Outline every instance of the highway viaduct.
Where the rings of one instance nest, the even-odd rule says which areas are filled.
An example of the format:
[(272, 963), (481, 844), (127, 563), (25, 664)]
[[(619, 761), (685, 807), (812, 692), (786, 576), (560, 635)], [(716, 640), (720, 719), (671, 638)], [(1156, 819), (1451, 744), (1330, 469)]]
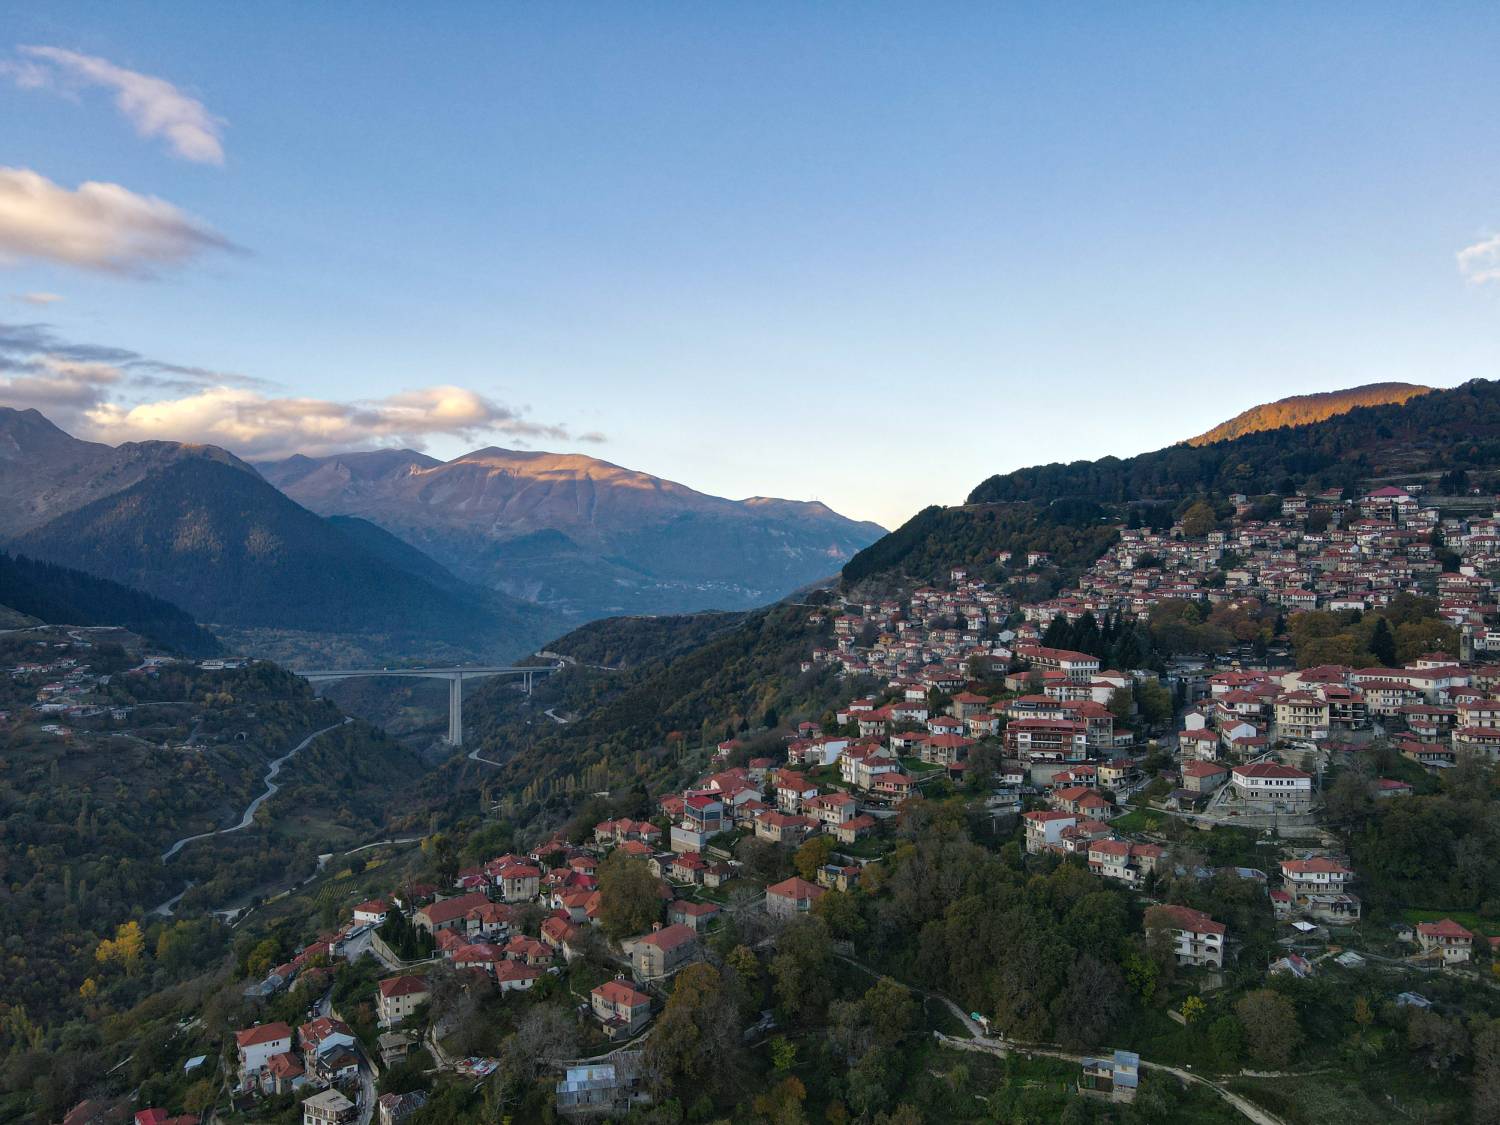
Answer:
[(522, 667), (477, 666), (410, 668), (321, 669), (300, 671), (295, 673), (310, 682), (318, 682), (367, 677), (392, 677), (444, 679), (449, 681), (449, 722), (448, 741), (455, 746), (461, 746), (463, 737), (462, 708), (462, 687), (464, 679), (475, 679), (499, 676), (521, 676), (525, 694), (531, 695), (534, 675), (552, 672), (562, 664)]

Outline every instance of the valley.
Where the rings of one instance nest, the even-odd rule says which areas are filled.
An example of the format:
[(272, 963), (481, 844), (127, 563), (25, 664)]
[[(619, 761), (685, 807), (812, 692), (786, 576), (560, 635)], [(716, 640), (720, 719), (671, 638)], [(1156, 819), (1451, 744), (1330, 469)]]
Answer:
[(108, 4), (8, 4), (0, 55), (0, 1125), (1500, 1125), (1500, 232), (1496, 5), (980, 4)]
[[(1377, 478), (1333, 488), (1315, 474), (1279, 493), (1164, 493), (1142, 499), (988, 500), (927, 511), (846, 563), (841, 579), (750, 611), (597, 620), (537, 647), (533, 693), (484, 680), (466, 692), (463, 748), (443, 744), (445, 685), (370, 679), (338, 682), (323, 700), (271, 664), (154, 654), (136, 638), (45, 627), (4, 636), (12, 666), (6, 881), (63, 908), (47, 977), (8, 1018), (8, 1113), (59, 1112), (81, 1096), (109, 1099), (120, 1084), (86, 1077), (184, 1013), (202, 1020), (139, 1088), (155, 1103), (279, 1121), (324, 1090), (357, 1106), (412, 1104), (413, 1122), (472, 1119), (491, 1098), (529, 1120), (569, 1111), (578, 1067), (594, 1067), (610, 1114), (644, 1121), (690, 1092), (697, 1114), (792, 1104), (805, 1114), (912, 1120), (1042, 1117), (1313, 1123), (1337, 1105), (1344, 1121), (1383, 1121), (1390, 1103), (1419, 1101), (1439, 1120), (1464, 1121), (1486, 1104), (1500, 1011), (1484, 981), (1500, 934), (1500, 845), (1493, 833), (1500, 635), (1491, 467), (1470, 458), (1465, 495), (1428, 494), (1427, 463), (1389, 484), (1389, 461), (1361, 463)], [(173, 808), (104, 872), (88, 852), (145, 786), (151, 810), (170, 784)], [(72, 823), (76, 841), (18, 868), (19, 844)], [(111, 728), (159, 696), (171, 730)], [(1361, 408), (1313, 425), (1312, 448), (1364, 420)], [(122, 1038), (80, 1035), (79, 1018), (109, 1011)], [(139, 766), (116, 775), (121, 737), (144, 740)], [(252, 1045), (285, 1027), (289, 1045), (273, 1064)], [(206, 1048), (214, 1069), (202, 1080), (172, 1069)], [(82, 882), (113, 905), (76, 920)], [(394, 1014), (401, 994), (426, 998), (409, 1015)]]

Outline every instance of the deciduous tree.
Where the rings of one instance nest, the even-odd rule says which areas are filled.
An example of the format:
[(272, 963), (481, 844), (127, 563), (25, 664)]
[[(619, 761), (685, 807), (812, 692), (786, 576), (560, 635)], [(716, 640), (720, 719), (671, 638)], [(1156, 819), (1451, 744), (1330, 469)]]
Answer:
[(633, 858), (617, 850), (609, 854), (599, 868), (600, 920), (605, 933), (614, 939), (647, 931), (660, 917), (662, 906), (660, 883), (644, 860)]
[(1287, 997), (1271, 989), (1259, 989), (1249, 992), (1236, 1003), (1235, 1010), (1242, 1026), (1246, 1045), (1253, 1059), (1263, 1065), (1278, 1068), (1288, 1065), (1304, 1037), (1293, 1004)]
[(786, 1013), (796, 1019), (811, 1020), (820, 1015), (831, 997), (832, 944), (826, 927), (821, 920), (813, 917), (803, 917), (787, 927), (777, 940), (777, 954), (771, 962), (770, 969), (775, 982), (777, 1000)]

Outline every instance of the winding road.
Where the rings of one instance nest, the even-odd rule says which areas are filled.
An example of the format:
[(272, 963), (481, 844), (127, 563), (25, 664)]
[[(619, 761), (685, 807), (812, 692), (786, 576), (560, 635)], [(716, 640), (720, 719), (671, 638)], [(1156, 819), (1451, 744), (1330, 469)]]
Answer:
[(198, 840), (242, 830), (250, 826), (259, 807), (279, 790), (279, 785), (275, 780), (283, 764), (289, 760), (319, 737), (354, 720), (347, 718), (338, 723), (333, 724), (309, 735), (285, 754), (271, 762), (264, 779), (266, 790), (247, 805), (241, 820), (231, 827), (185, 837), (175, 842), (161, 857), (163, 863), (169, 862), (185, 845)]

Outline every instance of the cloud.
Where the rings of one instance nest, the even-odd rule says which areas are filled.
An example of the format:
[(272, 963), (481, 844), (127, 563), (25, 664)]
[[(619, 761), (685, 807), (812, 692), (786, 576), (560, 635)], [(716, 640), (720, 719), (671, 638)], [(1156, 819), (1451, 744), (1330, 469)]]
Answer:
[(266, 380), (158, 360), (124, 348), (64, 341), (46, 324), (0, 324), (0, 404), (39, 408), (64, 428), (85, 437), (110, 442), (163, 439), (222, 445), (246, 457), (271, 459), (301, 453), (320, 455), (374, 446), (423, 448), (434, 437), (454, 437), (476, 443), (494, 435), (523, 446), (534, 440), (604, 442), (605, 436), (593, 431), (574, 439), (567, 426), (532, 421), (523, 409), (506, 406), (470, 389), (448, 385), (425, 387), (375, 399), (344, 402), (274, 393), (278, 386)]
[(1471, 284), (1483, 284), (1500, 281), (1500, 234), (1485, 239), (1459, 251), (1456, 256), (1459, 269)]
[(39, 260), (113, 274), (149, 276), (159, 267), (179, 265), (208, 250), (237, 250), (226, 238), (162, 199), (136, 194), (115, 183), (85, 182), (72, 191), (31, 170), (0, 166), (0, 265)]
[(175, 364), (151, 358), (129, 349), (64, 341), (44, 324), (0, 324), (0, 404), (41, 409), (66, 428), (86, 426), (88, 413), (108, 402), (111, 395), (123, 390), (133, 393), (148, 389), (178, 394), (191, 394), (209, 384), (269, 388), (275, 385), (252, 377)]
[(13, 370), (11, 374), (0, 376), (0, 397), (6, 404), (23, 408), (34, 407), (52, 416), (70, 420), (82, 415), (99, 404), (107, 390), (121, 379), (121, 370), (108, 364), (72, 361), (55, 357), (45, 356), (14, 370), (0, 356), (0, 371)]
[(44, 306), (63, 301), (66, 299), (58, 294), (46, 292), (27, 292), (29, 293), (12, 294), (11, 299), (18, 302), (38, 306)]
[[(458, 437), (473, 443), (495, 434), (523, 443), (536, 438), (567, 441), (571, 435), (565, 426), (532, 422), (516, 409), (497, 403), (469, 389), (444, 385), (404, 392), (379, 399), (341, 402), (305, 397), (274, 397), (246, 388), (210, 387), (180, 398), (143, 402), (133, 407), (104, 401), (89, 411), (86, 420), (90, 436), (113, 442), (162, 438), (221, 445), (249, 458), (273, 459), (300, 453), (316, 456), (374, 446), (422, 447), (434, 436)], [(602, 435), (592, 434), (578, 440), (604, 440)]]
[(17, 49), (23, 60), (5, 65), (4, 69), (18, 86), (27, 89), (50, 89), (68, 92), (79, 86), (100, 86), (114, 92), (116, 107), (143, 138), (163, 137), (172, 151), (183, 159), (222, 166), (225, 158), (221, 139), (224, 120), (210, 113), (203, 103), (187, 95), (166, 80), (120, 67), (104, 59), (52, 46), (23, 46)]

